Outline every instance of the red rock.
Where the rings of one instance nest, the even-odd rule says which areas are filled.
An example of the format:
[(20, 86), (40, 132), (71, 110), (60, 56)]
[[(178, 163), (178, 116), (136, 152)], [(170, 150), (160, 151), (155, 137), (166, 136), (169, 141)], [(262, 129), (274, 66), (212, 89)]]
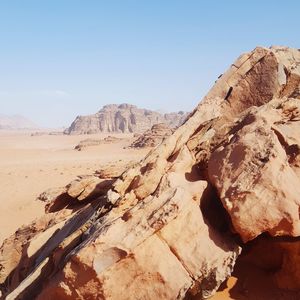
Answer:
[[(181, 299), (196, 295), (199, 299), (211, 296), (231, 273), (241, 249), (237, 242), (237, 234), (245, 241), (252, 239), (264, 232), (268, 232), (272, 235), (290, 235), (293, 240), (299, 235), (299, 203), (298, 196), (299, 164), (298, 145), (299, 138), (298, 121), (300, 51), (281, 47), (257, 48), (250, 53), (242, 55), (216, 83), (183, 125), (154, 149), (138, 164), (129, 168), (113, 182), (108, 191), (90, 199), (89, 195), (98, 179), (90, 181), (86, 178), (69, 186), (67, 192), (77, 199), (86, 192), (79, 207), (69, 206), (53, 213), (51, 226), (42, 226), (34, 233), (34, 224), (13, 236), (8, 244), (2, 246), (1, 271), (1, 291), (7, 299), (21, 298), (56, 299)], [(292, 264), (299, 260), (293, 249), (290, 259), (278, 275), (284, 287), (288, 287), (287, 273)], [(298, 267), (293, 268), (293, 280), (298, 278)], [(32, 256), (28, 259), (25, 254), (28, 248)], [(294, 280), (290, 287), (297, 287)], [(12, 252), (13, 247), (19, 250)], [(62, 225), (56, 232), (56, 227)]]

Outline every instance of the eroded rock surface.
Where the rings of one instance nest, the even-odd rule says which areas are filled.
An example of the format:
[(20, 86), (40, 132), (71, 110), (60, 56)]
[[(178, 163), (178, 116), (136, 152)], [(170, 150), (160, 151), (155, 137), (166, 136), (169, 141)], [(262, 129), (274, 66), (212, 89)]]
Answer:
[(250, 265), (252, 265), (268, 273), (268, 275), (276, 286), (287, 291), (296, 292), (298, 297), (293, 298), (291, 295), (289, 299), (298, 299), (300, 295), (300, 272), (299, 268), (300, 254), (300, 238), (282, 237), (271, 237), (267, 235), (262, 235), (250, 242), (248, 242), (242, 255), (241, 256), (241, 261)]
[[(44, 217), (18, 232), (4, 243), (1, 249), (0, 283), (2, 294), (9, 299), (118, 299), (182, 299), (192, 296), (205, 299), (212, 295), (231, 273), (244, 242), (255, 238), (265, 232), (273, 236), (288, 235), (296, 244), (299, 233), (299, 117), (300, 51), (283, 47), (259, 48), (241, 56), (216, 83), (183, 125), (154, 149), (139, 163), (129, 168), (118, 177), (113, 178), (103, 187), (97, 186), (105, 178), (85, 178), (66, 186), (67, 204), (47, 213)], [(283, 278), (291, 264), (299, 258), (295, 254), (276, 278)], [(283, 283), (282, 288), (295, 288), (295, 284), (289, 286)], [(299, 273), (295, 269), (293, 275), (296, 281)]]
[(166, 124), (162, 123), (152, 125), (151, 129), (146, 131), (137, 137), (137, 139), (129, 146), (132, 148), (141, 148), (154, 147), (160, 144), (163, 140), (165, 138), (171, 135), (174, 131), (171, 127)]
[(109, 133), (115, 132), (118, 133), (128, 133), (139, 132), (141, 133), (151, 128), (154, 124), (161, 123), (165, 123), (174, 128), (176, 128), (184, 122), (188, 114), (183, 112), (162, 114), (158, 112), (145, 109), (141, 109), (133, 105), (127, 104), (115, 105), (117, 104), (111, 104), (103, 107), (100, 111), (95, 114), (86, 116), (78, 116), (73, 122), (69, 128), (65, 130), (65, 134), (88, 134), (104, 132)]
[(208, 169), (211, 181), (217, 188), (224, 206), (230, 214), (234, 227), (245, 242), (265, 232), (275, 236), (281, 235), (296, 236), (300, 235), (299, 209), (300, 205), (300, 178), (299, 174), (300, 144), (300, 103), (299, 99), (288, 98), (279, 100), (275, 99), (262, 107), (250, 109), (233, 127), (227, 136), (227, 140), (213, 153), (209, 161)]
[(108, 136), (103, 139), (85, 139), (79, 142), (74, 148), (76, 150), (81, 151), (89, 147), (96, 146), (103, 144), (110, 144), (119, 142), (123, 140), (124, 139), (113, 136)]

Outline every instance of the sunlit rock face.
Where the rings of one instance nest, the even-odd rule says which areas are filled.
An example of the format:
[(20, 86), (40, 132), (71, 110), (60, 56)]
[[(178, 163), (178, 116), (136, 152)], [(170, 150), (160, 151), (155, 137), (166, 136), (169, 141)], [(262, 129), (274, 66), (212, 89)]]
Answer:
[[(2, 294), (9, 299), (98, 299), (182, 299), (192, 296), (205, 299), (214, 294), (222, 282), (229, 277), (245, 242), (252, 240), (266, 232), (272, 240), (276, 236), (290, 236), (288, 243), (297, 244), (299, 233), (299, 128), (299, 115), (300, 51), (285, 47), (259, 48), (241, 56), (219, 79), (182, 126), (155, 148), (139, 163), (126, 169), (121, 175), (102, 178), (96, 176), (72, 183), (63, 189), (45, 195), (48, 209), (44, 217), (22, 228), (4, 243), (1, 249), (0, 281)], [(289, 267), (299, 259), (294, 249), (282, 239), (280, 249), (294, 254), (284, 264), (276, 277), (280, 287), (297, 289), (297, 266), (293, 272), (293, 284), (286, 280)]]
[(154, 147), (158, 145), (167, 137), (171, 135), (174, 131), (171, 127), (166, 124), (162, 123), (161, 123), (153, 125), (150, 130), (148, 130), (141, 134), (139, 134), (130, 146), (132, 148), (141, 148)]
[(149, 129), (154, 125), (160, 123), (166, 124), (173, 128), (180, 126), (185, 120), (188, 114), (183, 112), (162, 114), (153, 110), (142, 109), (130, 104), (120, 104), (122, 105), (111, 104), (103, 107), (100, 111), (95, 114), (86, 116), (78, 116), (73, 122), (70, 127), (65, 130), (65, 134), (81, 134), (110, 133), (141, 133)]

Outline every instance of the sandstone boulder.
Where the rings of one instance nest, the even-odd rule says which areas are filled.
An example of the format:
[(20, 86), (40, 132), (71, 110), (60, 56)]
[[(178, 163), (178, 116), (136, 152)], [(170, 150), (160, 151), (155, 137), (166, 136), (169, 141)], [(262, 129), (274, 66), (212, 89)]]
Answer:
[(115, 179), (117, 178), (128, 169), (134, 166), (136, 162), (132, 161), (127, 162), (123, 161), (115, 161), (117, 162), (112, 162), (95, 171), (95, 176), (96, 176), (102, 179)]
[(275, 99), (262, 107), (250, 109), (233, 127), (220, 147), (210, 157), (208, 168), (210, 179), (217, 189), (224, 206), (230, 214), (234, 227), (245, 242), (265, 232), (275, 236), (281, 235), (300, 236), (300, 231), (299, 209), (300, 205), (300, 171), (299, 167), (300, 151), (300, 99)]

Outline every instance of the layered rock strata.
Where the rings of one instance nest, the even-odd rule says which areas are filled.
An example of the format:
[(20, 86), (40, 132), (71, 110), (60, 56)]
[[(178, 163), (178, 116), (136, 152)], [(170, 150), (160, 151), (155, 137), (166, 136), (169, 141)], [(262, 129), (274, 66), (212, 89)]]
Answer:
[(66, 134), (84, 134), (107, 133), (133, 133), (137, 132), (141, 133), (151, 128), (154, 124), (161, 123), (167, 124), (173, 128), (176, 128), (184, 122), (188, 114), (183, 112), (162, 114), (158, 112), (139, 108), (133, 105), (127, 104), (123, 104), (119, 105), (115, 104), (111, 104), (105, 106), (98, 112), (96, 114), (84, 116), (78, 116), (69, 127), (65, 131)]
[(154, 147), (158, 145), (167, 137), (171, 135), (174, 131), (171, 127), (163, 123), (159, 123), (152, 126), (152, 128), (139, 135), (138, 136), (133, 142), (130, 146), (130, 148), (141, 148)]

